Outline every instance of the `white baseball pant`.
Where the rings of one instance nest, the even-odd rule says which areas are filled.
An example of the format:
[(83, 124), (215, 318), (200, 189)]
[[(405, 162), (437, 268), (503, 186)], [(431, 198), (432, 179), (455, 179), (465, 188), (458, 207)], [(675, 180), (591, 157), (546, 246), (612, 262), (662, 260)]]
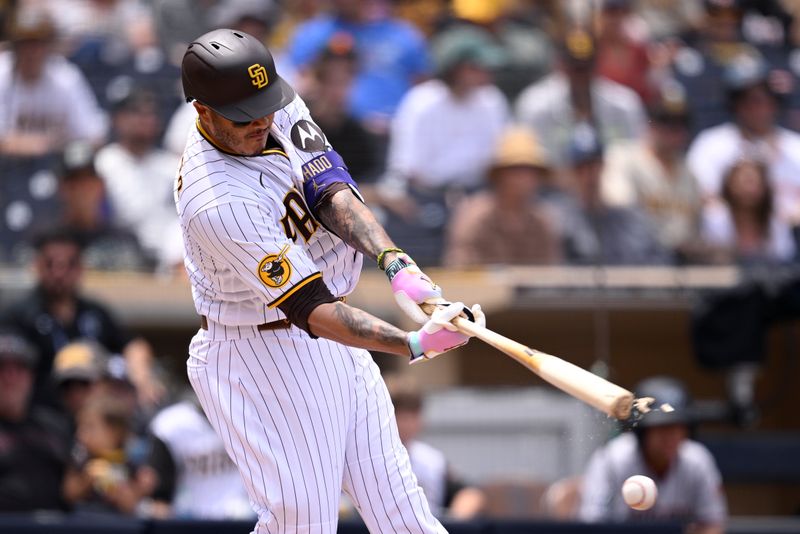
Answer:
[(225, 327), (211, 322), (208, 331), (201, 329), (191, 342), (187, 365), (189, 379), (211, 424), (225, 443), (226, 450), (238, 467), (259, 520), (252, 534), (335, 533), (342, 488), (351, 498), (371, 533), (442, 533), (447, 531), (432, 515), (427, 500), (411, 470), (408, 455), (399, 438), (392, 403), (379, 371), (369, 353), (324, 339), (314, 340), (297, 328), (261, 332), (250, 328)]

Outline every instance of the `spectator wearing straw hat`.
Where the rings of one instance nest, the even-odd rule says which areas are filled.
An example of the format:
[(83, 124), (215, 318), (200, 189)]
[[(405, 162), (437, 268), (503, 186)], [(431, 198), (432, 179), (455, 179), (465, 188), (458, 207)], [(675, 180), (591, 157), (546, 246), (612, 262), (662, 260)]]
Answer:
[(550, 165), (544, 150), (532, 132), (520, 127), (513, 127), (506, 131), (498, 142), (488, 174), (490, 188), (465, 199), (457, 208), (450, 222), (444, 258), (445, 264), (452, 266), (467, 266), (491, 263), (502, 264), (556, 264), (561, 258), (560, 244), (554, 230), (536, 200), (536, 192), (541, 182), (548, 179), (550, 174)]
[(94, 386), (104, 375), (107, 362), (107, 351), (95, 341), (87, 340), (79, 340), (68, 344), (56, 353), (53, 365), (52, 377), (57, 389), (60, 403), (74, 425), (77, 415), (92, 393)]

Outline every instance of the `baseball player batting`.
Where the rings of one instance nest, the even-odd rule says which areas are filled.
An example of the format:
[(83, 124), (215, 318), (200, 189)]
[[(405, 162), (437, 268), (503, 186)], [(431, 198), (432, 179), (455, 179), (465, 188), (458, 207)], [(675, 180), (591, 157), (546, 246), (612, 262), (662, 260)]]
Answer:
[[(244, 32), (224, 29), (209, 32), (190, 44), (181, 63), (184, 94), (199, 113), (196, 129), (190, 133), (176, 179), (175, 198), (183, 232), (186, 266), (201, 326), (189, 347), (188, 376), (206, 414), (241, 473), (259, 520), (253, 533), (335, 532), (341, 490), (348, 492), (371, 532), (431, 533), (445, 530), (432, 514), (410, 468), (407, 452), (401, 444), (386, 387), (367, 349), (397, 354), (418, 363), (466, 343), (469, 338), (449, 322), (464, 309), (460, 303), (440, 307), (429, 318), (419, 304), (443, 301), (440, 289), (392, 242), (363, 202), (343, 160), (329, 145), (301, 99), (276, 72), (272, 56), (260, 42)], [(357, 283), (364, 254), (386, 271), (400, 307), (423, 326), (409, 333), (343, 302)], [(485, 318), (477, 304), (471, 311), (476, 323), (483, 325)]]

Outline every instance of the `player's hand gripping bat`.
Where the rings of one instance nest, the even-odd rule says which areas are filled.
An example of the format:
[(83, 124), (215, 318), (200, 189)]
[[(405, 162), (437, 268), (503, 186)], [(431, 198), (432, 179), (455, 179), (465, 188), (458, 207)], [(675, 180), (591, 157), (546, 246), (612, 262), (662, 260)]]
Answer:
[[(611, 416), (624, 421), (637, 417), (639, 411), (646, 412), (652, 399), (643, 399), (635, 400), (633, 393), (561, 358), (533, 349), (459, 316), (451, 322), (462, 332), (478, 338), (509, 356), (554, 386)], [(422, 305), (426, 312), (431, 312), (434, 305)]]

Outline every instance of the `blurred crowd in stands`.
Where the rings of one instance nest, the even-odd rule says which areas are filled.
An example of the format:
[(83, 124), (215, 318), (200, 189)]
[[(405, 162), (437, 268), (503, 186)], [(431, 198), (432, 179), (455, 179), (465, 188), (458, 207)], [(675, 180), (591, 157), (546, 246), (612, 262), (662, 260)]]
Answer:
[(55, 225), (75, 230), (85, 245), (88, 268), (180, 272), (182, 244), (171, 199), (175, 169), (195, 112), (181, 97), (178, 66), (187, 42), (213, 27), (234, 27), (260, 37), (276, 55), (279, 72), (297, 88), (332, 144), (342, 155), (394, 239), (421, 264), (463, 267), (491, 264), (661, 265), (666, 264), (787, 264), (796, 260), (800, 182), (800, 25), (796, 0), (588, 0), (584, 1), (500, 0), (9, 0), (1, 2), (3, 50), (0, 54), (0, 264), (25, 265), (32, 256), (34, 235)]
[(78, 284), (83, 269), (144, 271), (179, 277), (182, 270), (182, 241), (173, 202), (174, 177), (194, 113), (181, 94), (179, 64), (188, 41), (215, 27), (233, 27), (262, 38), (276, 56), (278, 72), (295, 86), (394, 239), (421, 264), (469, 267), (497, 264), (537, 265), (792, 265), (798, 257), (800, 213), (800, 0), (5, 0), (0, 5), (0, 266), (35, 266), (36, 290), (3, 313), (8, 330), (0, 334), (0, 470), (0, 510), (71, 507), (155, 516), (208, 514), (235, 518), (252, 514), (225, 451), (192, 399), (167, 398), (149, 343), (125, 331), (102, 304), (82, 298)]

